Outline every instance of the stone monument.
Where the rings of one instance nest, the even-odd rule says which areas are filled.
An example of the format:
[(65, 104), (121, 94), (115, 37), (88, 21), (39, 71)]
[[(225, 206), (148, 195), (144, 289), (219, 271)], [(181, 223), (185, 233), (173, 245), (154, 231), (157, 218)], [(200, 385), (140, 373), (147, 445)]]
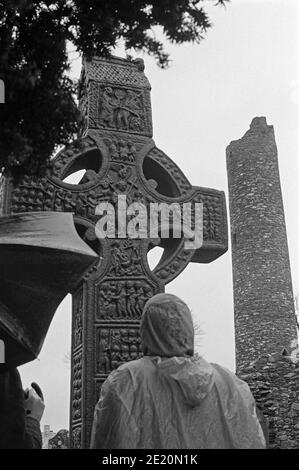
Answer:
[(56, 436), (51, 437), (48, 442), (48, 449), (68, 449), (69, 447), (69, 433), (68, 431), (63, 429), (63, 430), (58, 431), (55, 435)]
[[(71, 407), (70, 437), (71, 445), (76, 448), (88, 447), (93, 417), (94, 406), (99, 396), (101, 385), (109, 373), (123, 362), (139, 358), (141, 354), (139, 323), (144, 303), (153, 295), (164, 290), (165, 285), (182, 272), (189, 262), (209, 263), (227, 251), (227, 228), (225, 198), (223, 191), (192, 186), (182, 172), (168, 156), (157, 148), (152, 138), (152, 123), (150, 97), (150, 85), (144, 73), (144, 64), (142, 60), (126, 60), (114, 57), (110, 59), (95, 58), (90, 62), (84, 61), (80, 84), (79, 101), (84, 120), (81, 138), (64, 148), (53, 160), (53, 168), (48, 175), (40, 179), (26, 176), (15, 186), (10, 178), (3, 180), (0, 194), (3, 214), (33, 211), (56, 211), (73, 212), (78, 233), (100, 256), (101, 261), (82, 280), (73, 291)], [(126, 195), (125, 207), (135, 202), (142, 203), (146, 208), (152, 203), (178, 204), (182, 208), (184, 203), (203, 203), (203, 244), (197, 250), (186, 248), (184, 232), (175, 237), (162, 238), (160, 226), (155, 236), (149, 232), (145, 238), (131, 238), (123, 226), (121, 237), (98, 239), (95, 227), (100, 217), (97, 210), (100, 203), (107, 202), (116, 208), (119, 223), (119, 196)], [(158, 243), (164, 250), (163, 256), (154, 270), (149, 269), (147, 254)], [(82, 169), (87, 170), (78, 184), (70, 184), (65, 178)], [(172, 215), (170, 219), (171, 231), (175, 229)], [(191, 218), (194, 223), (194, 213), (191, 209)]]

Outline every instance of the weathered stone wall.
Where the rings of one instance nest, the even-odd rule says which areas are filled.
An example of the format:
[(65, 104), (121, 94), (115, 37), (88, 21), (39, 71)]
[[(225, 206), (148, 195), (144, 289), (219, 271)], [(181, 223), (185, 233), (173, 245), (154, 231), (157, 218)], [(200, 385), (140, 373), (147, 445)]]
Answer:
[(239, 377), (246, 381), (249, 385), (259, 407), (268, 421), (269, 425), (269, 448), (276, 449), (274, 448), (290, 449), (299, 447), (299, 359), (294, 357), (286, 356), (279, 354), (272, 355), (264, 355), (247, 365), (243, 365), (239, 373)]
[(292, 342), (297, 339), (293, 297), (286, 231), (275, 140), (273, 126), (268, 126), (265, 118), (253, 118), (250, 128), (242, 139), (231, 142), (227, 149), (227, 163), (231, 227), (232, 253), (234, 292), (236, 349), (237, 372), (246, 363), (266, 354), (274, 354), (284, 348), (290, 350)]

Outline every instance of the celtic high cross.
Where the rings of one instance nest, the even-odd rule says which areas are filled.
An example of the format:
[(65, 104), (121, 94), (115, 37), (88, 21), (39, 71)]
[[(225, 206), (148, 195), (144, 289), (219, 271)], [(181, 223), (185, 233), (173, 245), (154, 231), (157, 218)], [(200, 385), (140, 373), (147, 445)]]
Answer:
[[(224, 192), (192, 186), (181, 171), (166, 154), (157, 148), (152, 138), (152, 125), (149, 82), (144, 74), (144, 65), (142, 60), (107, 59), (95, 58), (92, 62), (84, 61), (80, 82), (79, 102), (84, 118), (84, 127), (81, 137), (65, 148), (53, 159), (53, 169), (42, 179), (25, 177), (15, 187), (10, 179), (2, 182), (2, 196), (0, 190), (0, 204), (2, 198), (2, 212), (6, 214), (28, 211), (73, 211), (78, 234), (100, 255), (100, 261), (85, 277), (74, 290), (73, 294), (70, 429), (72, 446), (78, 448), (89, 446), (94, 406), (99, 396), (101, 385), (109, 373), (123, 362), (139, 358), (141, 354), (139, 323), (144, 303), (153, 295), (164, 290), (165, 285), (174, 279), (190, 262), (207, 263), (213, 261), (227, 250), (227, 231), (226, 210)], [(95, 232), (95, 225), (99, 219), (96, 210), (99, 203), (106, 201), (116, 206), (119, 195), (125, 195), (127, 204), (137, 201), (147, 206), (151, 203), (178, 203), (197, 202), (203, 204), (203, 245), (197, 250), (186, 249), (184, 238), (133, 239), (128, 237), (99, 239)], [(158, 243), (165, 251), (154, 271), (149, 268), (146, 254)], [(83, 169), (87, 170), (77, 185), (65, 181), (69, 176)]]

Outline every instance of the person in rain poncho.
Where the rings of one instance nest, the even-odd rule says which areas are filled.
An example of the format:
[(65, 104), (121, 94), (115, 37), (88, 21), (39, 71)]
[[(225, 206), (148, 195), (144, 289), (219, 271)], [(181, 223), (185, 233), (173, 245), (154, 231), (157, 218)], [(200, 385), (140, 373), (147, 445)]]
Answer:
[(211, 364), (202, 358), (194, 355), (194, 329), (190, 311), (186, 304), (176, 296), (169, 294), (157, 294), (146, 303), (142, 317), (140, 330), (144, 357), (124, 364), (110, 374), (102, 387), (100, 398), (96, 405), (91, 440), (91, 448), (102, 449), (225, 449), (257, 449), (266, 447), (264, 435), (258, 418), (254, 399), (247, 384), (238, 378), (228, 370), (216, 364)]

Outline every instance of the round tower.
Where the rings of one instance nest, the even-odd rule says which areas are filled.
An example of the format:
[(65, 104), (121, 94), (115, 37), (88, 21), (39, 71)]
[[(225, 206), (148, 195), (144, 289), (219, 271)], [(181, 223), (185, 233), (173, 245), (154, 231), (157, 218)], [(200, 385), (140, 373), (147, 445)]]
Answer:
[(287, 238), (276, 147), (273, 126), (268, 126), (265, 117), (257, 117), (252, 120), (250, 128), (241, 139), (231, 142), (227, 149), (227, 164), (229, 195), (234, 293), (236, 352), (237, 371), (246, 363), (265, 354), (282, 353), (284, 347), (288, 352), (296, 346), (297, 336)]

